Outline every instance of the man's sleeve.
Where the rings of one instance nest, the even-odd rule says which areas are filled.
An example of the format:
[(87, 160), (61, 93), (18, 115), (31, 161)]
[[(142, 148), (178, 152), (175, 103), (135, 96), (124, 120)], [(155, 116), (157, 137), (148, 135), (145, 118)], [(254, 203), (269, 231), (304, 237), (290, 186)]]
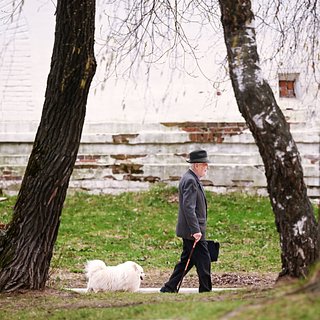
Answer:
[(183, 204), (184, 212), (187, 222), (188, 225), (192, 234), (198, 233), (201, 232), (196, 214), (195, 212), (197, 196), (197, 186), (195, 181), (193, 180), (187, 180), (183, 188)]

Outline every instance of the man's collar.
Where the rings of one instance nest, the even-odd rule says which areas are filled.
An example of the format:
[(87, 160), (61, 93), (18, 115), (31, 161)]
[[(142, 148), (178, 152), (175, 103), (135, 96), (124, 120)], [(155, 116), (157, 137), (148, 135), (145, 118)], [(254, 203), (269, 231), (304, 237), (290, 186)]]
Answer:
[(193, 168), (189, 168), (189, 169), (194, 176), (200, 181), (200, 177), (194, 172), (195, 171), (191, 169)]

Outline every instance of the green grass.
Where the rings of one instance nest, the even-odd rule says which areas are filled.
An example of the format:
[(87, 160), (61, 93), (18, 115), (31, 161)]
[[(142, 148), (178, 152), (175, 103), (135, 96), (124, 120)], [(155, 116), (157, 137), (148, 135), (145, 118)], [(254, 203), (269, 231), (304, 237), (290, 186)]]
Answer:
[[(139, 262), (144, 268), (172, 268), (181, 253), (181, 240), (175, 236), (175, 227), (178, 208), (178, 204), (176, 200), (177, 192), (176, 188), (154, 188), (148, 193), (126, 193), (116, 196), (107, 195), (103, 196), (92, 196), (81, 194), (67, 199), (63, 212), (59, 234), (52, 265), (59, 268), (65, 268), (75, 271), (81, 271), (86, 260), (98, 258), (105, 260), (110, 264), (120, 263), (126, 260), (133, 260)], [(275, 229), (274, 218), (268, 199), (242, 195), (216, 195), (208, 193), (208, 238), (218, 240), (221, 244), (221, 253), (219, 262), (215, 264), (215, 271), (228, 271), (232, 272), (245, 271), (276, 272), (280, 269), (278, 235)]]
[[(181, 250), (181, 240), (175, 236), (175, 228), (178, 206), (176, 188), (165, 188), (158, 186), (147, 192), (135, 193), (126, 193), (115, 196), (109, 195), (93, 196), (85, 194), (78, 194), (67, 198), (62, 215), (60, 228), (51, 265), (52, 270), (65, 270), (69, 272), (82, 273), (85, 262), (89, 259), (103, 259), (110, 265), (133, 259), (142, 265), (147, 273), (150, 269), (171, 270), (179, 257)], [(86, 295), (60, 290), (53, 293), (0, 294), (0, 319), (122, 319), (220, 319), (226, 316), (230, 319), (312, 319), (318, 319), (319, 294), (311, 296), (304, 294), (285, 295), (291, 288), (286, 286), (268, 290), (246, 290), (201, 294), (156, 294), (106, 293)], [(221, 250), (218, 263), (213, 263), (213, 272), (255, 272), (261, 274), (280, 271), (280, 254), (278, 237), (270, 204), (267, 198), (237, 194), (223, 195), (207, 193), (208, 205), (208, 238), (221, 242)], [(15, 201), (14, 197), (0, 203), (0, 223), (6, 223), (10, 221)]]
[(255, 291), (240, 291), (231, 293), (181, 294), (170, 294), (166, 295), (160, 294), (104, 293), (85, 295), (62, 292), (59, 296), (41, 294), (11, 295), (0, 295), (0, 318), (5, 320), (20, 319), (30, 319), (34, 320), (53, 319), (59, 320), (64, 319), (68, 320), (79, 319), (94, 320), (99, 319), (103, 320), (152, 319), (184, 319), (188, 320), (205, 319), (270, 320), (286, 319), (295, 320), (315, 320), (319, 318), (319, 311), (320, 295), (308, 294), (285, 295), (283, 289), (278, 288), (267, 292)]

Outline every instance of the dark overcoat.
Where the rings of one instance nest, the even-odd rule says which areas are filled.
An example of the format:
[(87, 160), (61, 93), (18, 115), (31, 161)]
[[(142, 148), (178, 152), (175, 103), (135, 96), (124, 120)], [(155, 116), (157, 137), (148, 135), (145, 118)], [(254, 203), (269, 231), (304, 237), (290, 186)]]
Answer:
[(182, 176), (182, 177), (179, 183), (179, 208), (178, 219), (176, 229), (176, 236), (186, 239), (195, 240), (192, 236), (193, 234), (201, 232), (202, 236), (201, 241), (205, 241), (206, 237), (207, 213), (207, 203), (205, 195), (204, 190), (200, 181), (196, 174), (190, 169)]

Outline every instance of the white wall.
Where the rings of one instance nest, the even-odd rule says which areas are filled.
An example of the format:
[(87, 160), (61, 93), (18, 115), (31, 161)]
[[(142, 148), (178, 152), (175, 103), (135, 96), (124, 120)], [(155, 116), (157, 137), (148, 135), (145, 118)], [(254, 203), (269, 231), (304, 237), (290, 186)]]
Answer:
[[(195, 60), (186, 59), (186, 68), (192, 76), (178, 69), (184, 62), (163, 59), (152, 67), (148, 77), (146, 66), (142, 64), (134, 69), (130, 77), (114, 76), (104, 84), (105, 90), (101, 90), (101, 81), (105, 77), (103, 64), (99, 64), (96, 76), (93, 81), (88, 101), (86, 122), (134, 122), (141, 123), (191, 121), (231, 122), (243, 120), (237, 108), (230, 82), (226, 81), (226, 71), (220, 66), (226, 56), (222, 33), (212, 34), (211, 30), (204, 28), (197, 53), (199, 57), (198, 62), (205, 74), (210, 80), (206, 79), (196, 67)], [(0, 121), (23, 121), (36, 120), (40, 118), (43, 103), (53, 44), (55, 17), (55, 4), (51, 1), (29, 0), (24, 3), (21, 17), (16, 16), (10, 24), (10, 20), (0, 20), (0, 41), (6, 45), (1, 51), (0, 80)], [(278, 99), (280, 105), (288, 117), (289, 121), (315, 123), (319, 122), (319, 98), (314, 96), (319, 90), (317, 85), (302, 63), (295, 65), (294, 71), (301, 72), (299, 87), (299, 96), (295, 99)], [(273, 65), (266, 63), (263, 70), (278, 98), (278, 69)], [(96, 50), (98, 63), (101, 57), (99, 53), (102, 43), (101, 32), (105, 33), (102, 20), (97, 19), (97, 43)], [(266, 59), (268, 51), (264, 49), (272, 44), (273, 39), (259, 36), (264, 39), (261, 49), (262, 55)], [(6, 0), (7, 6), (5, 12), (10, 12), (12, 1)], [(172, 68), (173, 63), (178, 66)], [(293, 70), (290, 65), (289, 71)]]
[[(248, 130), (243, 130), (243, 120), (237, 108), (230, 83), (226, 78), (226, 72), (222, 64), (226, 55), (222, 32), (213, 33), (204, 27), (197, 54), (199, 58), (198, 62), (208, 79), (196, 68), (194, 60), (179, 61), (164, 59), (152, 66), (148, 75), (146, 65), (141, 65), (132, 70), (131, 76), (112, 77), (103, 84), (105, 66), (100, 60), (99, 50), (103, 44), (99, 22), (96, 28), (98, 70), (93, 81), (88, 101), (86, 121), (74, 177), (71, 188), (96, 192), (112, 192), (146, 187), (150, 184), (142, 179), (149, 175), (158, 175), (160, 180), (176, 183), (176, 179), (186, 168), (182, 155), (197, 146), (207, 148), (214, 161), (210, 175), (213, 181), (211, 187), (215, 191), (232, 191), (240, 189), (265, 190), (265, 180), (260, 158), (253, 140)], [(20, 17), (16, 16), (11, 20), (1, 18), (11, 11), (12, 0), (2, 0), (7, 4), (0, 13), (0, 189), (10, 194), (18, 191), (41, 114), (54, 39), (55, 7), (51, 0), (26, 0)], [(319, 129), (320, 117), (319, 88), (310, 71), (301, 60), (294, 61), (282, 60), (282, 69), (278, 69), (279, 60), (266, 61), (274, 46), (273, 34), (258, 34), (263, 74), (270, 84), (280, 105), (291, 125), (291, 130), (299, 145), (310, 196), (319, 198)], [(279, 98), (278, 79), (278, 72), (300, 73), (296, 99)], [(144, 165), (144, 173), (140, 178), (133, 175), (132, 182), (112, 170), (124, 164)], [(185, 127), (194, 126), (199, 135), (209, 136), (207, 140), (197, 143)], [(112, 140), (119, 135), (128, 135), (129, 142), (118, 143)], [(92, 163), (86, 164), (90, 169), (83, 169), (81, 161), (88, 162), (87, 155)], [(134, 155), (124, 160), (119, 159), (119, 154)], [(191, 75), (181, 71), (183, 62)], [(240, 127), (239, 131), (230, 132), (230, 127)], [(185, 126), (181, 122), (192, 122)], [(153, 155), (145, 158), (145, 153)], [(133, 179), (143, 180), (138, 182)]]

